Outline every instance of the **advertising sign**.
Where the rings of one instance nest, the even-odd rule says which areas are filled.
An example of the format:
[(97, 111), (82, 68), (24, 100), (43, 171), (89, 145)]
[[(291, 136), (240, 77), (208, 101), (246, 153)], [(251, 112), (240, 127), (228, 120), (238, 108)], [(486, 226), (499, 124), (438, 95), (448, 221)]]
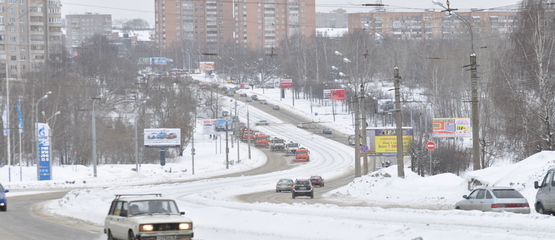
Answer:
[(200, 71), (214, 71), (215, 69), (215, 64), (214, 62), (202, 61), (204, 62), (199, 62), (199, 67)]
[(40, 181), (47, 180), (51, 180), (51, 154), (50, 143), (51, 139), (50, 129), (48, 125), (43, 123), (37, 123), (37, 148), (39, 160), (38, 172)]
[(471, 137), (471, 133), (470, 118), (434, 118), (432, 121), (432, 137), (437, 138), (443, 138), (464, 137)]
[(280, 82), (280, 88), (283, 89), (288, 89), (292, 88), (292, 79), (281, 79)]
[[(393, 156), (397, 155), (397, 133), (396, 128), (392, 127), (393, 128), (367, 128), (367, 141), (369, 149), (368, 152), (369, 155), (380, 156)], [(406, 153), (408, 152), (410, 144), (412, 144), (413, 138), (413, 129), (410, 127), (402, 127), (403, 145), (403, 152)]]
[(144, 147), (157, 147), (161, 148), (172, 147), (181, 147), (181, 129), (177, 128), (156, 128), (154, 129), (144, 129)]
[(377, 112), (380, 113), (387, 113), (395, 109), (394, 102), (395, 104), (395, 101), (390, 99), (379, 99), (378, 102), (378, 107)]
[(203, 121), (203, 134), (207, 135), (214, 134), (218, 134), (223, 132), (225, 135), (226, 127), (226, 121), (227, 123), (227, 128), (228, 134), (231, 134), (233, 129), (232, 122), (234, 121), (231, 119), (208, 119)]
[(323, 92), (323, 99), (326, 100), (342, 101), (345, 100), (345, 90), (343, 89), (324, 89)]

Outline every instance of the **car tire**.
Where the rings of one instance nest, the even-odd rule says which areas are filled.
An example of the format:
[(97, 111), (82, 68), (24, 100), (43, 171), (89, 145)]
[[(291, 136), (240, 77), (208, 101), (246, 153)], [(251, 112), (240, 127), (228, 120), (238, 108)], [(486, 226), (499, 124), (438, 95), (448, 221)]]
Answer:
[(107, 240), (115, 240), (115, 238), (113, 238), (113, 237), (110, 230), (108, 228), (107, 233)]
[(2, 206), (4, 207), (0, 207), (0, 211), (5, 211), (3, 212), (7, 211), (7, 206)]
[(542, 204), (541, 203), (537, 203), (535, 208), (537, 213), (542, 214), (550, 214), (549, 212), (545, 211), (545, 210)]
[(295, 199), (296, 196), (294, 195), (292, 195), (292, 199)]
[(128, 233), (128, 240), (138, 240), (132, 230), (131, 229)]
[(312, 200), (314, 198), (314, 194), (311, 194), (310, 198), (311, 196)]

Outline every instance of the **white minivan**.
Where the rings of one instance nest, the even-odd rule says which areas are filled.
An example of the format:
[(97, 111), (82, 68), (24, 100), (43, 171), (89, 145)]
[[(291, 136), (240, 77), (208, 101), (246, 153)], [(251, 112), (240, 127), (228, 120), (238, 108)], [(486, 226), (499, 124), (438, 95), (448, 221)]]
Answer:
[(555, 168), (551, 168), (553, 169), (548, 170), (541, 184), (537, 181), (534, 182), (534, 188), (538, 189), (535, 200), (534, 205), (536, 211), (541, 214), (555, 214), (555, 181), (554, 177), (555, 173)]

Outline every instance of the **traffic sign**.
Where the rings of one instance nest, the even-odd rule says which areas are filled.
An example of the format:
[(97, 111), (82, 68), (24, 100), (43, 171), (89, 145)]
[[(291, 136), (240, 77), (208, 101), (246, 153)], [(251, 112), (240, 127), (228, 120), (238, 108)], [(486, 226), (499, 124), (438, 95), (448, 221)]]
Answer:
[(369, 149), (369, 147), (368, 146), (364, 144), (365, 145), (361, 145), (360, 150), (362, 153), (367, 153)]
[(431, 142), (427, 142), (426, 147), (428, 150), (434, 150), (436, 146), (436, 145), (435, 143), (430, 141)]

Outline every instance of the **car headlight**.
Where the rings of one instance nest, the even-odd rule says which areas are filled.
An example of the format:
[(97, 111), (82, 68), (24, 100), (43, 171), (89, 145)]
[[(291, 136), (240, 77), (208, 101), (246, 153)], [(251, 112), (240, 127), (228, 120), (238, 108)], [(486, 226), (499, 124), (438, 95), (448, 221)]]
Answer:
[(140, 231), (153, 231), (154, 229), (153, 225), (151, 224), (142, 224), (144, 225), (140, 225)]
[(179, 229), (182, 230), (191, 230), (192, 228), (192, 224), (190, 223), (180, 223), (179, 225)]

